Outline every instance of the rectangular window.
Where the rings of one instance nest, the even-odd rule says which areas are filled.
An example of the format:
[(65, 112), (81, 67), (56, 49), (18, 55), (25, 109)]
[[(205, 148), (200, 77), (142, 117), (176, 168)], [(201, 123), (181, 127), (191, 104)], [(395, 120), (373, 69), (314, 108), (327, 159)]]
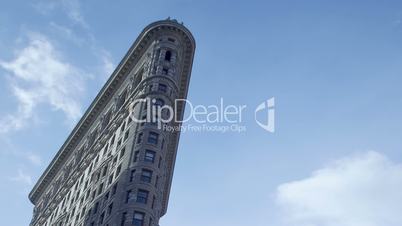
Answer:
[(155, 98), (155, 103), (153, 105), (161, 107), (165, 105), (164, 100), (163, 100), (159, 98), (157, 98), (156, 100)]
[(96, 214), (98, 210), (99, 206), (99, 202), (97, 202), (94, 207), (93, 210), (93, 214)]
[(102, 176), (106, 176), (107, 172), (107, 167), (106, 165), (103, 169), (103, 171)]
[(117, 183), (113, 186), (112, 191), (112, 195), (116, 194), (118, 184)]
[(96, 164), (99, 160), (99, 154), (98, 154), (95, 160), (95, 166)]
[(137, 144), (141, 143), (142, 141), (142, 139), (143, 133), (139, 133), (137, 139)]
[(144, 182), (151, 183), (152, 177), (152, 171), (144, 169), (142, 171), (141, 177), (141, 181)]
[(170, 61), (172, 56), (172, 52), (170, 51), (166, 51), (165, 55), (165, 59), (166, 61)]
[(167, 89), (167, 85), (163, 84), (159, 84), (158, 87), (158, 91), (166, 93)]
[(150, 150), (146, 150), (145, 157), (145, 162), (149, 162), (154, 163), (155, 157), (156, 152)]
[(98, 194), (99, 196), (103, 191), (104, 183), (103, 185), (103, 183), (99, 185)]
[(110, 145), (113, 145), (115, 140), (115, 136), (117, 135), (114, 134), (111, 140)]
[(159, 176), (156, 176), (155, 184), (155, 188), (159, 187), (158, 186), (159, 180)]
[(130, 130), (127, 130), (125, 133), (124, 137), (124, 141), (126, 141), (128, 139)]
[(125, 202), (128, 203), (130, 201), (132, 194), (132, 190), (128, 190), (126, 193), (126, 198)]
[(85, 200), (89, 198), (90, 194), (90, 189), (88, 189), (85, 197)]
[(103, 224), (105, 213), (103, 212), (100, 217), (99, 223), (100, 225)]
[(134, 179), (135, 174), (136, 170), (132, 170), (130, 176), (130, 181), (131, 183)]
[(111, 203), (108, 207), (108, 215), (111, 215), (113, 207), (113, 203)]
[(144, 213), (135, 211), (134, 214), (133, 221), (133, 225), (136, 226), (143, 226), (144, 220), (145, 213), (144, 215)]
[(81, 213), (81, 218), (84, 217), (84, 216), (86, 212), (86, 207), (84, 207)]
[(125, 147), (123, 147), (120, 152), (120, 155), (119, 159), (120, 159), (124, 156), (125, 152)]
[(149, 192), (145, 190), (140, 190), (142, 189), (138, 190), (137, 195), (136, 202), (138, 203), (147, 204), (148, 196)]
[(109, 177), (109, 179), (108, 183), (111, 184), (113, 181), (113, 175), (112, 173)]
[(136, 151), (134, 155), (134, 162), (137, 162), (139, 157), (139, 151)]
[(163, 68), (162, 71), (162, 75), (168, 75), (168, 68)]
[(120, 226), (124, 226), (127, 219), (127, 212), (123, 212), (122, 215), (121, 222)]
[(154, 132), (150, 132), (148, 138), (148, 143), (157, 145), (158, 143), (159, 134)]
[(115, 176), (115, 178), (120, 174), (121, 170), (121, 163), (117, 168)]

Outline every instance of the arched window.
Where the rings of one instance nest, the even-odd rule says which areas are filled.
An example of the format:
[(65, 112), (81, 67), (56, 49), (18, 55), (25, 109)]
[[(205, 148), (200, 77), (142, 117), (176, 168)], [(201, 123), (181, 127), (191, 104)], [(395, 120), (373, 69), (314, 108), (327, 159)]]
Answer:
[(171, 59), (172, 54), (171, 51), (166, 51), (165, 55), (165, 59), (166, 61), (170, 61)]

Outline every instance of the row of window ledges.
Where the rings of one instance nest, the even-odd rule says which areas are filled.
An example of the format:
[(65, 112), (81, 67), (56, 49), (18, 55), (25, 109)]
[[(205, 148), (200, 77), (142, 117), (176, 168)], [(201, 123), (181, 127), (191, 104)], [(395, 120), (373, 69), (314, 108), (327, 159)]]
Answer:
[[(102, 177), (106, 176), (108, 170), (108, 164), (96, 171), (93, 172), (90, 178), (86, 180), (83, 190), (82, 194), (86, 191), (86, 195), (82, 196), (77, 206), (81, 207), (85, 202), (85, 201), (89, 200), (89, 196), (91, 191), (91, 187), (95, 185), (101, 179), (100, 173), (100, 169), (102, 169)], [(81, 190), (79, 190), (77, 194), (73, 196), (70, 201), (70, 196), (71, 192), (75, 192), (80, 186), (83, 182), (85, 175), (84, 173), (76, 183), (72, 191), (68, 192), (67, 198), (63, 200), (62, 206), (65, 206), (65, 201), (70, 202), (70, 207), (75, 208), (75, 202), (79, 199), (81, 194)], [(120, 142), (121, 144), (121, 139), (124, 139), (123, 143), (128, 139), (129, 133), (129, 128), (130, 120), (128, 120), (127, 127), (128, 127), (127, 131), (124, 131), (126, 123), (124, 122), (120, 130), (120, 134), (124, 134), (124, 138), (123, 138), (119, 139), (116, 150), (118, 148)], [(120, 154), (116, 153), (110, 168), (113, 169), (118, 159), (118, 155), (120, 160), (123, 158), (125, 151), (125, 146), (120, 150)], [(113, 183), (113, 179), (116, 179), (120, 173), (121, 169), (121, 163), (117, 168), (109, 177), (109, 184)], [(103, 182), (98, 188), (93, 190), (92, 196), (92, 200), (94, 200), (97, 194), (100, 195), (103, 189)], [(88, 178), (91, 173), (93, 166), (97, 164), (99, 160), (99, 154), (95, 159), (91, 164), (88, 170)], [(105, 148), (101, 153), (101, 158), (106, 154), (108, 154), (108, 157), (111, 157), (111, 152), (112, 148), (109, 149)], [(114, 143), (115, 135), (110, 143), (112, 147)], [(96, 182), (90, 185), (92, 186), (88, 188), (90, 182)], [(67, 218), (71, 216), (68, 213)], [(76, 211), (73, 209), (72, 213)], [(107, 147), (109, 144), (107, 142)], [(57, 208), (56, 215), (58, 211)], [(65, 212), (65, 210), (62, 211)]]
[[(116, 108), (119, 110), (126, 102), (128, 98), (126, 97), (128, 96), (127, 87), (119, 96), (116, 100)], [(106, 115), (111, 114), (111, 113), (110, 109), (109, 112), (105, 114), (105, 116), (102, 123), (99, 123), (103, 126), (101, 127), (105, 127), (110, 121), (110, 115), (108, 116)], [(157, 91), (159, 92), (166, 93), (167, 91), (167, 85), (159, 82)], [(90, 133), (92, 134), (88, 136), (89, 143), (91, 143), (90, 145), (94, 142), (97, 136), (96, 135), (98, 134)], [(171, 51), (167, 51), (165, 55), (165, 61), (170, 61), (172, 56), (172, 55)], [(150, 86), (150, 90), (152, 90), (152, 83)]]
[[(151, 133), (149, 137), (149, 143), (154, 143), (155, 145), (157, 141), (157, 137), (155, 141), (155, 139), (158, 135), (155, 133)], [(158, 91), (161, 92), (166, 92), (167, 85), (159, 83), (158, 86)], [(164, 105), (164, 101), (161, 99), (157, 99), (156, 104), (162, 106)], [(127, 130), (124, 136), (124, 141), (128, 138), (129, 134), (129, 130)], [(150, 151), (149, 150), (146, 154), (146, 157), (147, 155), (149, 159), (152, 154), (154, 154)], [(115, 137), (116, 134), (114, 134), (110, 145), (111, 147), (114, 143)], [(117, 148), (118, 148), (122, 141), (121, 142), (121, 138), (117, 143)], [(84, 187), (84, 191), (86, 188), (88, 183), (89, 183), (87, 179), (86, 184)], [(132, 121), (130, 117), (129, 116), (128, 123), (128, 124)], [(124, 130), (125, 122), (124, 122), (121, 130)], [(97, 155), (95, 163), (96, 163), (99, 157), (99, 155)], [(91, 181), (93, 181), (93, 178), (95, 174), (92, 174)], [(116, 156), (113, 162), (115, 163), (116, 161), (117, 156)], [(109, 144), (109, 143), (106, 144), (106, 150)], [(90, 170), (91, 172), (92, 164), (92, 163), (91, 162)], [(98, 175), (96, 180), (100, 179), (99, 178), (99, 175)], [(111, 152), (109, 151), (108, 155), (110, 156)], [(78, 185), (80, 185), (81, 184), (76, 184), (76, 189)], [(163, 147), (163, 142), (165, 141), (162, 141), (162, 149)], [(81, 183), (83, 178), (81, 176)], [(143, 126), (144, 124), (145, 123), (140, 124)], [(103, 152), (105, 152), (105, 149), (103, 149)], [(108, 149), (111, 150), (111, 149), (112, 148)], [(74, 198), (73, 201), (75, 201)]]
[[(100, 201), (95, 203), (93, 208), (86, 212), (86, 207), (83, 208), (81, 212), (77, 212), (76, 219), (72, 222), (79, 222), (79, 220), (83, 218), (85, 214), (96, 214), (100, 205)], [(147, 204), (148, 202), (149, 191), (142, 189), (138, 189), (136, 200), (136, 203)], [(153, 171), (146, 169), (142, 169), (140, 180), (142, 182), (148, 183), (152, 183), (152, 177)], [(113, 206), (113, 201), (108, 206), (106, 211), (103, 211), (99, 219), (99, 225), (103, 224), (105, 216), (109, 216), (112, 212)], [(104, 205), (109, 198), (109, 195), (113, 197), (116, 193), (118, 184), (115, 183), (110, 191), (107, 192), (104, 197)], [(153, 163), (155, 159), (153, 154), (149, 155), (147, 151), (144, 157), (144, 162), (149, 162)], [(132, 190), (126, 191), (126, 204), (132, 199)], [(130, 182), (134, 181), (135, 174), (136, 170), (132, 170), (130, 174)], [(143, 218), (137, 217), (141, 215), (146, 215), (145, 213), (137, 212), (141, 214), (140, 215), (136, 214), (137, 218), (137, 221), (135, 225), (139, 224)], [(99, 195), (103, 192), (103, 182), (99, 187), (97, 192), (95, 191), (93, 194), (97, 193)], [(121, 164), (114, 174), (115, 179), (120, 174), (121, 168)], [(151, 207), (153, 210), (156, 198), (154, 194)], [(125, 152), (123, 147), (120, 152), (120, 159), (122, 158)], [(106, 176), (106, 172), (104, 167), (102, 171), (102, 176)], [(109, 177), (109, 184), (113, 183), (113, 177)], [(70, 215), (75, 216), (75, 208)], [(65, 222), (69, 222), (69, 216), (67, 216)], [(138, 161), (138, 154), (133, 161)], [(158, 183), (156, 179), (155, 185), (156, 187)], [(160, 160), (158, 164), (160, 168)], [(94, 199), (95, 195), (91, 198)], [(152, 223), (149, 224), (152, 225)]]
[[(158, 91), (162, 92), (166, 92), (167, 88), (167, 85), (163, 84), (159, 84), (158, 87)], [(172, 53), (169, 51), (167, 51), (165, 55), (165, 61), (170, 61), (172, 56)], [(94, 134), (90, 134), (92, 135), (88, 137), (90, 143), (93, 143), (95, 141), (95, 137)], [(123, 101), (122, 100), (123, 95), (121, 95), (118, 102), (122, 102), (120, 108), (126, 100), (125, 93)]]
[[(167, 84), (160, 82), (156, 83), (152, 83), (148, 84), (148, 90), (151, 92), (157, 92), (165, 94), (168, 94), (168, 96), (172, 96), (172, 90)], [(102, 131), (108, 127), (109, 127), (110, 122), (112, 122), (112, 109), (111, 109), (104, 114), (103, 113), (102, 122), (100, 123), (102, 130)], [(128, 94), (126, 90), (119, 95), (119, 97), (117, 103), (121, 102), (119, 103), (121, 104), (116, 104), (117, 111), (116, 115), (120, 114), (118, 113), (127, 102), (128, 98)]]
[[(144, 162), (154, 163), (156, 154), (156, 151), (148, 149), (146, 149), (144, 156)], [(151, 131), (148, 135), (148, 139), (147, 140), (148, 144), (152, 144), (157, 146), (159, 141), (159, 134)], [(93, 173), (90, 180), (87, 180), (84, 186), (84, 191), (87, 187), (89, 181), (93, 182), (95, 177), (95, 182), (98, 182), (100, 178), (100, 172), (96, 173)], [(114, 178), (112, 173), (109, 178), (109, 184), (118, 176), (121, 170), (121, 163), (117, 168)], [(140, 144), (142, 141), (143, 134), (144, 133), (140, 132), (137, 137), (137, 144)], [(134, 162), (137, 162), (140, 152), (140, 151), (136, 150), (134, 156)], [(107, 165), (102, 168), (102, 176), (105, 176), (107, 173)], [(125, 152), (125, 146), (120, 151), (120, 155), (119, 159), (123, 159), (122, 158)], [(116, 155), (113, 160), (112, 168), (117, 161), (118, 154)], [(162, 160), (162, 158), (160, 155), (158, 164), (158, 168), (160, 168)], [(124, 136), (124, 141), (127, 139), (129, 130), (127, 130)], [(163, 150), (164, 142), (164, 138), (161, 143), (161, 150)], [(76, 183), (75, 190), (80, 184), (81, 183)], [(102, 189), (102, 185), (101, 183), (99, 190), (100, 192)], [(117, 146), (119, 146), (120, 141), (119, 139)], [(89, 171), (90, 174), (92, 165), (91, 165)], [(114, 138), (112, 138), (112, 143), (114, 142)], [(109, 148), (109, 154), (111, 153)], [(93, 195), (93, 199), (96, 197)], [(98, 161), (95, 161), (95, 165), (96, 163)], [(104, 153), (105, 151), (101, 152)], [(88, 192), (87, 195), (88, 198)], [(123, 127), (124, 129), (124, 124)], [(82, 183), (82, 178), (81, 181)]]
[[(81, 179), (76, 181), (78, 182), (75, 185), (75, 191), (80, 184), (81, 184), (80, 181), (81, 183), (83, 178), (81, 175)], [(129, 131), (126, 131), (125, 135), (124, 136), (124, 141), (126, 141), (129, 135)], [(117, 144), (117, 149), (121, 143), (121, 139), (120, 139)], [(37, 212), (40, 212), (41, 208), (39, 207), (40, 208), (36, 208)], [(111, 143), (114, 144), (114, 136)], [(130, 117), (128, 121), (130, 124), (131, 120)], [(70, 197), (70, 191), (68, 194), (68, 197)], [(90, 167), (91, 169), (92, 167), (92, 162)], [(96, 162), (98, 159), (98, 158), (94, 161)], [(125, 124), (125, 123), (124, 121), (123, 128)], [(65, 198), (63, 201), (64, 204), (65, 200)], [(53, 218), (53, 215), (50, 217)], [(112, 150), (112, 148), (109, 149)], [(116, 160), (115, 158), (114, 162)], [(87, 186), (86, 184), (85, 187)], [(109, 144), (108, 142), (107, 144)], [(97, 157), (99, 157), (98, 155)], [(34, 218), (33, 220), (35, 220)], [(124, 128), (123, 129), (124, 131)], [(50, 197), (49, 198), (50, 200)]]
[[(102, 159), (106, 155), (108, 159), (112, 157), (112, 151), (115, 140), (116, 133), (112, 138), (110, 142), (106, 144), (104, 149), (97, 156), (94, 160), (89, 167), (88, 172), (88, 178), (91, 174), (90, 179), (86, 180), (83, 191), (85, 190), (90, 182), (98, 182), (101, 177), (101, 169), (102, 171), (102, 177), (106, 176), (108, 169), (108, 160), (102, 163), (98, 170), (92, 172), (92, 169), (99, 163), (99, 159)], [(125, 127), (126, 123), (124, 122), (120, 130), (122, 135), (124, 131), (124, 136), (119, 139), (116, 146), (116, 153), (114, 157), (111, 165), (111, 169), (116, 165), (117, 161), (122, 159), (125, 153), (125, 146), (119, 150), (118, 149), (122, 144), (122, 143), (126, 142), (129, 136), (130, 130), (129, 126), (125, 132)], [(80, 179), (76, 184), (74, 191), (81, 185), (85, 178), (85, 174), (83, 174)], [(117, 176), (120, 172), (121, 168), (121, 164), (117, 167), (115, 175)], [(108, 179), (113, 178), (113, 173)], [(131, 122), (129, 118), (128, 126)], [(121, 153), (118, 155), (118, 150)]]
[[(137, 194), (137, 203), (147, 204), (148, 197), (149, 191), (143, 189), (139, 189)], [(152, 183), (152, 179), (153, 171), (148, 169), (143, 168), (140, 179), (141, 182)], [(144, 155), (144, 162), (154, 164), (155, 160), (156, 151), (146, 149)], [(155, 132), (149, 132), (148, 139), (148, 143), (151, 144), (158, 145), (158, 140), (159, 134)], [(130, 177), (129, 182), (133, 182), (135, 175), (136, 169), (130, 171)], [(135, 151), (134, 158), (133, 162), (137, 162), (139, 158), (140, 151)], [(142, 132), (137, 135), (137, 144), (141, 143), (143, 134)], [(132, 195), (132, 190), (128, 190), (126, 198), (126, 203), (128, 203), (131, 193)], [(154, 183), (156, 189), (158, 186), (159, 177), (160, 176), (156, 175), (155, 184)], [(159, 157), (158, 168), (161, 168), (162, 157)], [(155, 201), (155, 196), (154, 194), (151, 207), (153, 210)], [(117, 184), (115, 184), (112, 191), (113, 195), (116, 189)], [(109, 191), (105, 196), (105, 202), (109, 197)], [(99, 189), (98, 194), (102, 192), (102, 183)], [(116, 175), (120, 172), (121, 167), (119, 165)], [(163, 150), (163, 140), (161, 148)], [(109, 184), (113, 181), (109, 179)], [(97, 210), (98, 202), (95, 209)], [(121, 149), (125, 151), (125, 148)]]
[[(134, 199), (136, 203), (147, 205), (149, 197), (150, 192), (148, 190), (141, 188), (137, 188), (136, 198), (134, 198), (134, 194), (133, 189), (127, 189), (124, 203), (128, 204)], [(118, 182), (116, 182), (113, 186), (111, 191), (108, 191), (104, 196), (103, 202), (103, 206), (108, 206), (107, 210), (102, 212), (100, 215), (98, 225), (102, 225), (106, 216), (110, 216), (112, 212), (113, 202), (109, 203), (108, 204), (109, 196), (113, 197), (116, 193)], [(143, 168), (141, 173), (140, 180), (142, 182), (152, 184), (152, 177), (153, 171), (149, 170), (150, 169)], [(93, 215), (97, 214), (101, 201), (97, 201), (91, 211), (89, 209), (88, 213)], [(129, 182), (133, 182), (136, 174), (136, 169), (130, 171), (130, 175)], [(152, 203), (151, 205), (151, 209), (155, 208), (156, 195), (153, 195)], [(155, 186), (157, 189), (158, 183), (158, 178), (155, 181)], [(82, 217), (85, 213), (85, 208), (81, 214)]]
[[(101, 153), (101, 159), (106, 151), (110, 157), (112, 148), (107, 148), (113, 145), (115, 141), (115, 133), (112, 138), (110, 143), (107, 143)], [(150, 132), (148, 138), (148, 143), (156, 145), (158, 144), (158, 140), (159, 134), (155, 132)], [(153, 162), (155, 157), (156, 151), (146, 150), (145, 157), (145, 161), (149, 162)], [(126, 141), (129, 135), (129, 130), (127, 130), (124, 135), (124, 138), (119, 139), (117, 143), (117, 148), (119, 147), (122, 141), (121, 140)], [(96, 156), (95, 162), (90, 164), (88, 175), (91, 173), (93, 165), (99, 161), (99, 155)], [(87, 180), (84, 186), (84, 191), (87, 187), (89, 182), (93, 182), (94, 180), (95, 173), (93, 173), (90, 180)], [(82, 198), (80, 204), (84, 203), (88, 199), (90, 190), (88, 189), (86, 196)], [(80, 181), (79, 179), (75, 185), (75, 192), (84, 179), (83, 174)], [(79, 192), (71, 201), (70, 206), (73, 206), (75, 201), (79, 200)], [(139, 133), (137, 140), (137, 143), (140, 143), (142, 138), (143, 133)], [(121, 164), (117, 169), (115, 175), (115, 179), (119, 173), (121, 169)], [(103, 187), (101, 183), (98, 189), (98, 194), (102, 192)], [(126, 123), (125, 121), (121, 127), (121, 131), (124, 131)], [(105, 176), (107, 171), (107, 165), (103, 170), (103, 176)], [(96, 174), (96, 183), (100, 177), (100, 172)], [(125, 147), (121, 151), (120, 160), (124, 154)], [(113, 173), (109, 178), (109, 184), (113, 179)], [(137, 150), (134, 158), (137, 159), (139, 154)], [(117, 154), (113, 161), (113, 166), (117, 160)], [(92, 197), (92, 201), (96, 195), (96, 191), (94, 191)], [(132, 121), (130, 117), (127, 124), (129, 125)], [(163, 149), (164, 139), (162, 141), (161, 149)], [(161, 163), (161, 156), (159, 162), (159, 168)], [(67, 200), (69, 199), (70, 195), (69, 192)], [(63, 200), (63, 204), (66, 201), (66, 200)], [(159, 101), (156, 102), (159, 103)]]
[[(138, 188), (135, 196), (134, 191), (131, 189), (127, 191), (126, 190), (125, 203), (125, 204), (129, 204), (134, 200), (136, 204), (143, 205), (148, 205), (149, 195), (150, 192), (147, 190)], [(107, 205), (107, 209), (102, 212), (99, 217), (98, 224), (96, 225), (102, 225), (105, 221), (106, 218), (111, 216), (112, 215), (113, 207), (113, 202), (111, 202)], [(93, 214), (96, 214), (98, 210), (100, 204), (97, 202), (93, 210)], [(152, 201), (151, 208), (154, 209), (156, 200), (156, 196), (154, 195), (152, 199)], [(107, 193), (104, 199), (108, 199), (109, 193)], [(96, 222), (96, 220), (93, 220), (91, 224)], [(114, 193), (111, 194), (114, 195)]]
[[(129, 220), (128, 222), (128, 212), (123, 212), (121, 215), (120, 224), (118, 225), (123, 226), (129, 226), (127, 225), (136, 226), (143, 226), (145, 225), (145, 221), (146, 215), (144, 212), (135, 210), (133, 213), (132, 219), (131, 223)], [(104, 224), (102, 223), (104, 222), (100, 221), (97, 225), (95, 221), (93, 221), (88, 225), (91, 226), (96, 226)], [(148, 226), (153, 226), (153, 218), (150, 216), (149, 215)], [(104, 226), (111, 226), (113, 225), (107, 224)]]
[[(126, 102), (129, 98), (128, 97), (129, 93), (127, 89), (127, 87), (116, 99), (116, 103), (115, 105), (118, 110), (122, 109), (121, 108)], [(149, 86), (149, 90), (151, 91), (155, 91), (159, 92), (163, 93), (167, 93), (168, 89), (168, 85), (164, 83), (158, 83), (157, 89), (156, 90), (153, 88), (155, 84), (150, 84)], [(101, 124), (102, 130), (107, 127), (112, 120), (111, 119), (111, 110), (108, 111), (108, 112), (104, 114)], [(171, 60), (171, 55), (172, 55), (171, 51), (167, 51), (165, 57), (166, 62)], [(167, 75), (167, 71), (163, 68), (162, 73), (163, 75), (165, 71)], [(139, 88), (138, 84), (134, 90), (138, 90)], [(173, 94), (171, 89), (170, 92), (169, 96)], [(91, 140), (94, 139), (93, 137)], [(131, 93), (130, 96), (132, 95)]]
[[(142, 188), (137, 188), (135, 189), (128, 189), (125, 193), (125, 199), (124, 203), (128, 204), (133, 201), (138, 204), (148, 205), (148, 200), (151, 192), (146, 189)], [(139, 147), (141, 149), (134, 151), (134, 157), (133, 162), (136, 163), (140, 161), (140, 155), (141, 151), (145, 151), (144, 152), (143, 162), (153, 164), (155, 163), (155, 158), (157, 151), (146, 148)], [(150, 169), (146, 168), (141, 168), (140, 182), (148, 183), (154, 185), (155, 189), (158, 189), (159, 179), (159, 175), (156, 175), (155, 183), (152, 183), (153, 175), (154, 172)], [(145, 212), (134, 211), (133, 220), (131, 225), (140, 226), (144, 226)], [(151, 144), (158, 147), (159, 142), (159, 138), (160, 134), (154, 131), (148, 131), (147, 144)], [(140, 145), (143, 141), (143, 135), (145, 131), (138, 131), (138, 134), (136, 138), (135, 145)], [(128, 181), (130, 183), (135, 182), (135, 177), (137, 170), (136, 168), (130, 170), (130, 177)], [(121, 226), (124, 226), (127, 220), (127, 212), (122, 213)], [(156, 194), (153, 194), (152, 197), (151, 209), (154, 210), (155, 206), (156, 198)], [(160, 169), (162, 161), (162, 156), (160, 156), (158, 161), (157, 168)], [(162, 152), (164, 147), (164, 138), (162, 140), (160, 148), (160, 152)], [(148, 222), (149, 226), (152, 226), (153, 219), (151, 215)], [(102, 213), (99, 222), (101, 226), (103, 220)], [(137, 191), (135, 196), (134, 190)], [(108, 208), (108, 212), (110, 212), (110, 208)]]

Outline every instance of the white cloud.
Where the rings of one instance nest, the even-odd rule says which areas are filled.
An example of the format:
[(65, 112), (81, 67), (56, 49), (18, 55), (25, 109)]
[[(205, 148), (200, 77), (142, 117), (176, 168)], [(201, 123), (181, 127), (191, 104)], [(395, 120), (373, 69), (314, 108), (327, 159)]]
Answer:
[(26, 155), (25, 155), (28, 160), (33, 164), (37, 166), (43, 165), (42, 164), (42, 160), (40, 156), (33, 153), (26, 153)]
[(75, 122), (81, 115), (80, 98), (84, 91), (84, 81), (87, 77), (86, 73), (67, 62), (63, 61), (61, 54), (57, 51), (49, 40), (45, 36), (38, 34), (29, 34), (29, 42), (27, 46), (17, 53), (14, 59), (8, 62), (0, 60), (0, 66), (10, 73), (11, 84), (13, 93), (18, 101), (18, 109), (16, 113), (10, 114), (0, 119), (0, 133), (4, 133), (23, 128), (29, 120), (33, 119), (35, 107), (43, 103), (48, 104), (56, 110), (64, 112), (69, 122)]
[(88, 26), (83, 16), (82, 16), (80, 3), (79, 0), (62, 0), (60, 1), (62, 6), (67, 13), (68, 17), (73, 21), (77, 23), (86, 28), (88, 27)]
[(76, 24), (80, 25), (84, 32), (80, 32), (80, 35), (77, 35), (74, 30), (67, 26), (63, 26), (58, 24), (54, 22), (50, 22), (50, 26), (57, 32), (63, 35), (63, 38), (69, 39), (69, 40), (78, 45), (85, 44), (90, 47), (95, 57), (99, 60), (100, 64), (99, 70), (101, 74), (103, 74), (106, 76), (100, 76), (102, 82), (106, 81), (114, 70), (115, 68), (111, 54), (105, 49), (97, 44), (97, 40), (93, 34), (89, 25), (86, 21), (83, 12), (82, 14), (81, 3), (79, 0), (60, 0), (52, 1), (46, 0), (42, 0), (38, 2), (33, 6), (39, 11), (44, 14), (58, 10), (60, 10), (67, 15), (70, 20)]
[(33, 184), (33, 180), (31, 176), (25, 173), (24, 173), (22, 169), (18, 169), (17, 175), (10, 178), (11, 181), (13, 181), (24, 184), (28, 186), (31, 186)]
[(79, 1), (80, 0), (41, 0), (43, 1), (39, 1), (34, 4), (34, 8), (38, 11), (43, 14), (47, 14), (52, 11), (56, 9), (61, 9), (73, 23), (77, 24), (83, 27), (84, 28), (88, 28), (88, 25), (81, 11), (81, 5)]
[(280, 185), (277, 192), (277, 200), (280, 207), (282, 207), (283, 219), (288, 225), (303, 226), (402, 226), (402, 215), (400, 212), (402, 208), (402, 165), (392, 162), (384, 156), (376, 152), (370, 152), (363, 155), (350, 157), (334, 162), (322, 169), (315, 171), (309, 178)]
[(81, 37), (74, 32), (74, 30), (65, 26), (60, 25), (54, 22), (50, 22), (50, 27), (64, 39), (68, 40), (79, 46), (81, 46), (84, 44), (85, 40), (83, 37)]
[(114, 64), (111, 56), (109, 52), (103, 49), (98, 52), (100, 52), (99, 56), (101, 60), (101, 73), (104, 74), (104, 78), (105, 78), (103, 82), (107, 80), (115, 69), (115, 65)]

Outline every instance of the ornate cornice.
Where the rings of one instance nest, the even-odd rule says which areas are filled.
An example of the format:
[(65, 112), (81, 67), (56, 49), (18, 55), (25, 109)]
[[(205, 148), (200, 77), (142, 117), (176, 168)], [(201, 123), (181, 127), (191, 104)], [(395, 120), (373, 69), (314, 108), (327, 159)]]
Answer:
[[(50, 184), (71, 154), (73, 153), (79, 143), (84, 139), (87, 132), (114, 95), (128, 75), (131, 69), (135, 66), (142, 56), (142, 54), (146, 49), (155, 39), (164, 30), (170, 30), (175, 32), (183, 37), (184, 53), (184, 59), (181, 76), (181, 80), (179, 90), (179, 98), (186, 98), (195, 48), (195, 41), (189, 30), (181, 24), (174, 20), (163, 20), (152, 23), (146, 27), (135, 41), (103, 87), (68, 137), (67, 139), (35, 185), (29, 195), (31, 202), (36, 205), (37, 201)], [(177, 140), (170, 147), (177, 147)], [(167, 193), (164, 198), (168, 197)]]

